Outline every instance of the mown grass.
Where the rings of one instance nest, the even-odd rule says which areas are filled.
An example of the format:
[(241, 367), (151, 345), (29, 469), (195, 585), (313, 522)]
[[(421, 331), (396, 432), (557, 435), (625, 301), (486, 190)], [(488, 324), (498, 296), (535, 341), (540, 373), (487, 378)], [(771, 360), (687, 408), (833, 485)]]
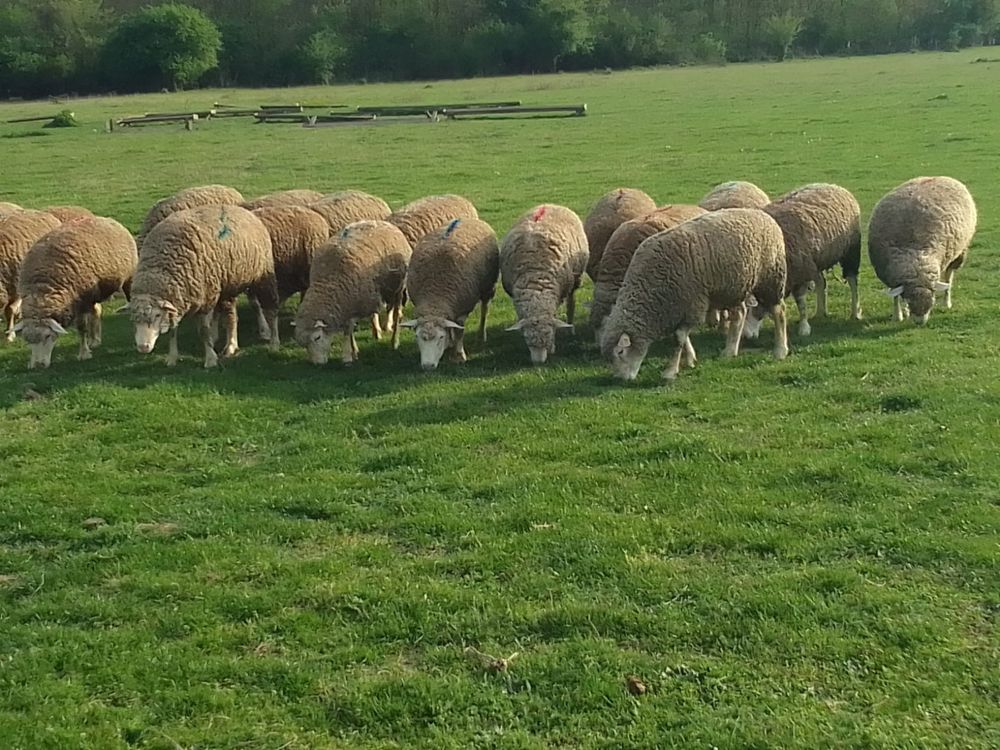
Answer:
[[(581, 211), (609, 187), (636, 184), (663, 202), (693, 201), (722, 179), (748, 178), (776, 194), (809, 181), (834, 180), (855, 191), (867, 213), (882, 193), (915, 174), (950, 174), (966, 181), (981, 204), (981, 230), (956, 286), (956, 309), (935, 312), (927, 329), (894, 324), (870, 268), (863, 268), (866, 320), (848, 323), (846, 289), (833, 288), (831, 317), (782, 364), (766, 358), (766, 339), (736, 361), (719, 361), (720, 335), (699, 333), (700, 367), (669, 388), (659, 384), (660, 347), (632, 388), (613, 384), (585, 329), (563, 342), (552, 366), (531, 370), (506, 299), (496, 306), (489, 345), (464, 366), (421, 374), (412, 337), (398, 354), (365, 339), (358, 366), (314, 368), (292, 344), (270, 355), (244, 330), (244, 353), (217, 372), (202, 372), (194, 332), (184, 331), (179, 369), (133, 353), (128, 320), (109, 318), (105, 344), (92, 362), (76, 363), (72, 340), (60, 345), (52, 371), (28, 374), (24, 344), (0, 348), (0, 743), (6, 748), (613, 748), (720, 747), (988, 748), (1000, 744), (998, 525), (1000, 416), (996, 191), (995, 64), (972, 64), (976, 52), (623, 73), (263, 92), (208, 92), (73, 102), (81, 128), (33, 138), (34, 126), (0, 126), (0, 199), (31, 205), (80, 202), (136, 228), (153, 200), (185, 185), (221, 181), (253, 194), (289, 187), (366, 188), (396, 205), (421, 195), (452, 190), (470, 196), (499, 231), (537, 201), (559, 201)], [(587, 119), (444, 123), (315, 130), (232, 121), (104, 134), (100, 123), (116, 114), (276, 99), (364, 104), (492, 97), (591, 105)], [(491, 673), (466, 648), (498, 657), (519, 653), (505, 673)], [(1, 119), (63, 107), (24, 103), (0, 106)], [(631, 674), (650, 688), (638, 698), (625, 689)]]

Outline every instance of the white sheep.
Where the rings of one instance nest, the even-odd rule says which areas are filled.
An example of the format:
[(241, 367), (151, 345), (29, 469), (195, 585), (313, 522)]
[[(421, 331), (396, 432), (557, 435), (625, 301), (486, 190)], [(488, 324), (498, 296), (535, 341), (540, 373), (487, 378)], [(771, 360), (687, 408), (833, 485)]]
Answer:
[(591, 209), (584, 221), (585, 233), (588, 241), (589, 255), (586, 272), (595, 281), (597, 273), (607, 242), (618, 227), (626, 221), (642, 217), (656, 210), (656, 203), (649, 195), (640, 190), (632, 188), (619, 188), (609, 192), (600, 198)]
[(6, 325), (5, 341), (12, 342), (16, 338), (15, 323), (19, 316), (22, 303), (18, 288), (20, 270), (25, 256), (37, 240), (60, 225), (60, 221), (50, 214), (45, 212), (29, 210), (19, 210), (5, 216), (0, 216), (0, 307), (3, 311)]
[(148, 212), (136, 237), (137, 246), (141, 255), (145, 238), (156, 225), (175, 212), (189, 209), (213, 206), (238, 206), (244, 202), (242, 194), (233, 188), (221, 185), (208, 185), (186, 188), (157, 202)]
[(102, 335), (102, 303), (118, 291), (123, 291), (127, 299), (137, 260), (136, 244), (130, 232), (122, 225), (110, 218), (76, 219), (54, 229), (37, 241), (26, 255), (20, 274), (19, 293), (23, 300), (22, 320), (17, 329), (31, 348), (29, 368), (48, 367), (58, 336), (66, 333), (65, 327), (74, 320), (80, 336), (79, 360), (91, 359), (93, 348), (100, 346)]
[(770, 201), (769, 195), (753, 183), (742, 181), (731, 181), (716, 186), (700, 201), (699, 205), (709, 211), (713, 211), (728, 208), (764, 208)]
[(696, 356), (689, 332), (704, 321), (710, 308), (729, 311), (727, 342), (723, 356), (736, 357), (749, 299), (771, 311), (776, 323), (774, 358), (783, 359), (788, 353), (783, 300), (786, 272), (784, 240), (779, 225), (764, 212), (754, 209), (722, 209), (690, 220), (646, 240), (635, 252), (615, 305), (604, 326), (601, 343), (603, 355), (611, 361), (616, 377), (634, 381), (653, 341), (672, 334), (679, 345), (662, 377), (671, 381), (677, 377), (684, 357), (688, 366), (695, 366)]
[[(219, 317), (229, 315), (236, 298), (244, 292), (252, 293), (261, 304), (271, 331), (276, 325), (278, 298), (270, 236), (266, 227), (254, 214), (238, 206), (213, 206), (180, 211), (159, 222), (146, 237), (134, 279), (130, 309), (135, 326), (136, 347), (141, 354), (151, 354), (159, 335), (171, 333), (167, 365), (174, 366), (178, 362), (177, 329), (184, 316), (192, 312), (198, 316), (206, 369), (219, 364), (215, 349)], [(236, 329), (230, 328), (222, 355), (231, 357), (237, 351)]]
[(412, 202), (391, 214), (388, 221), (400, 229), (414, 248), (421, 239), (427, 235), (439, 231), (455, 220), (479, 219), (477, 208), (467, 199), (460, 195), (448, 195), (428, 196)]
[[(811, 334), (806, 296), (813, 287), (817, 290), (817, 317), (826, 317), (828, 297), (825, 272), (838, 263), (851, 291), (851, 317), (860, 321), (862, 314), (858, 286), (862, 242), (861, 233), (860, 207), (854, 196), (847, 190), (837, 185), (818, 183), (805, 186), (776, 199), (763, 208), (781, 226), (785, 239), (788, 271), (786, 283), (786, 296), (793, 296), (798, 309), (799, 319), (798, 333), (801, 337)], [(757, 338), (766, 311), (758, 306), (750, 311), (744, 331), (745, 338)]]
[(977, 210), (973, 198), (965, 185), (951, 177), (922, 177), (908, 181), (882, 198), (873, 211), (869, 229), (869, 256), (878, 278), (889, 287), (888, 295), (894, 299), (894, 316), (897, 321), (903, 320), (909, 310), (920, 324), (927, 323), (937, 292), (945, 292), (945, 309), (951, 309), (954, 274), (964, 263), (977, 227)]
[(434, 370), (445, 352), (450, 347), (457, 362), (465, 362), (467, 358), (464, 348), (465, 321), (476, 305), (480, 305), (480, 341), (485, 343), (488, 308), (494, 295), (499, 273), (499, 254), (496, 233), (487, 223), (475, 218), (454, 220), (442, 230), (426, 235), (416, 244), (410, 262), (407, 278), (407, 291), (415, 307), (415, 319), (404, 323), (404, 327), (415, 329), (423, 370)]
[[(500, 250), (500, 264), (503, 287), (513, 302), (519, 320), (507, 331), (521, 331), (529, 348), (532, 362), (537, 365), (544, 364), (550, 354), (554, 353), (556, 329), (572, 327), (575, 311), (575, 293), (579, 286), (588, 261), (588, 243), (582, 222), (574, 212), (562, 206), (546, 204), (537, 207), (522, 216), (504, 238)], [(560, 322), (556, 316), (558, 308), (565, 300), (567, 323)]]
[(345, 336), (342, 362), (349, 364), (357, 360), (359, 351), (353, 333), (358, 321), (376, 315), (384, 303), (390, 310), (388, 327), (392, 330), (393, 348), (398, 348), (407, 269), (412, 251), (406, 238), (398, 228), (385, 221), (361, 221), (350, 224), (317, 251), (312, 264), (309, 287), (299, 308), (295, 323), (297, 341), (307, 349), (311, 361), (315, 364), (328, 363), (333, 334), (342, 332)]

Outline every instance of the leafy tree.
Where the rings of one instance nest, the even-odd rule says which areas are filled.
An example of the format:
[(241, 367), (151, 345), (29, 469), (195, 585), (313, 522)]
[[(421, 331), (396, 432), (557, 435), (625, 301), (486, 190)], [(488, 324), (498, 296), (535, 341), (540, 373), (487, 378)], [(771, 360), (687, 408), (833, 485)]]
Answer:
[(765, 23), (765, 36), (774, 54), (779, 61), (786, 60), (795, 42), (803, 27), (804, 19), (789, 12), (781, 15), (769, 17)]
[(124, 18), (111, 34), (104, 49), (107, 72), (122, 85), (132, 89), (144, 89), (168, 87), (179, 89), (196, 83), (209, 71), (217, 67), (221, 40), (218, 28), (204, 13), (195, 8), (180, 4), (168, 4), (144, 8)]

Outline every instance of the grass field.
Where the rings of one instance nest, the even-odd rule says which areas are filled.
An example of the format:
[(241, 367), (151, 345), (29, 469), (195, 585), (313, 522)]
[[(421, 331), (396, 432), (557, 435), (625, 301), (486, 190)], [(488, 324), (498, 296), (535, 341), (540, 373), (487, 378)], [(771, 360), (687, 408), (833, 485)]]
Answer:
[[(926, 329), (897, 324), (866, 259), (862, 272), (866, 320), (849, 323), (846, 286), (831, 289), (831, 315), (780, 364), (768, 359), (769, 334), (736, 361), (720, 361), (721, 335), (699, 332), (700, 366), (667, 388), (658, 379), (666, 346), (655, 349), (635, 386), (614, 384), (585, 327), (563, 341), (551, 366), (532, 370), (506, 298), (495, 307), (487, 349), (470, 348), (471, 362), (423, 374), (411, 335), (398, 354), (364, 337), (359, 365), (316, 368), (292, 343), (272, 355), (244, 327), (242, 355), (216, 372), (203, 372), (195, 333), (185, 325), (179, 368), (134, 353), (129, 320), (110, 316), (97, 358), (78, 364), (72, 335), (57, 349), (51, 371), (28, 373), (25, 345), (0, 346), (0, 745), (5, 749), (607, 748), (994, 748), (1000, 745), (1000, 522), (999, 270), (997, 64), (973, 64), (974, 52), (758, 65), (283, 91), (213, 91), (74, 102), (81, 129), (43, 133), (32, 125), (0, 125), (0, 199), (31, 205), (81, 203), (136, 228), (151, 202), (183, 186), (220, 181), (253, 195), (290, 187), (369, 189), (396, 206), (422, 195), (452, 190), (469, 196), (501, 233), (522, 210), (549, 200), (584, 211), (603, 191), (621, 185), (641, 186), (662, 202), (695, 202), (717, 181), (746, 177), (775, 194), (812, 181), (835, 181), (855, 191), (867, 215), (880, 195), (914, 175), (949, 174), (967, 182), (980, 204), (980, 232), (956, 285), (955, 310), (935, 310)], [(531, 104), (588, 102), (592, 114), (582, 119), (422, 124), (314, 130), (228, 121), (104, 134), (101, 123), (111, 116), (228, 102), (332, 100), (350, 105), (511, 97)], [(56, 109), (53, 104), (0, 104), (0, 120)], [(466, 648), (498, 657), (519, 654), (504, 672), (489, 671)], [(638, 698), (625, 688), (631, 674), (649, 686)]]

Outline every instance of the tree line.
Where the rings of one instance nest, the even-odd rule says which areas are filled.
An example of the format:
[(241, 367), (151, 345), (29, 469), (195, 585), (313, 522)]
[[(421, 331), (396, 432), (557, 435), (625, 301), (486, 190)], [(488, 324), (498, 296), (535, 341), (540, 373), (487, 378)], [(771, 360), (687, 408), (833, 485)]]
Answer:
[(789, 56), (874, 54), (923, 49), (952, 50), (967, 46), (996, 43), (1000, 35), (1000, 0), (187, 0), (187, 4), (133, 0), (0, 0), (0, 96), (35, 96), (68, 92), (137, 91), (205, 85), (256, 86), (327, 83), (339, 80), (406, 80), (691, 63), (783, 59)]

